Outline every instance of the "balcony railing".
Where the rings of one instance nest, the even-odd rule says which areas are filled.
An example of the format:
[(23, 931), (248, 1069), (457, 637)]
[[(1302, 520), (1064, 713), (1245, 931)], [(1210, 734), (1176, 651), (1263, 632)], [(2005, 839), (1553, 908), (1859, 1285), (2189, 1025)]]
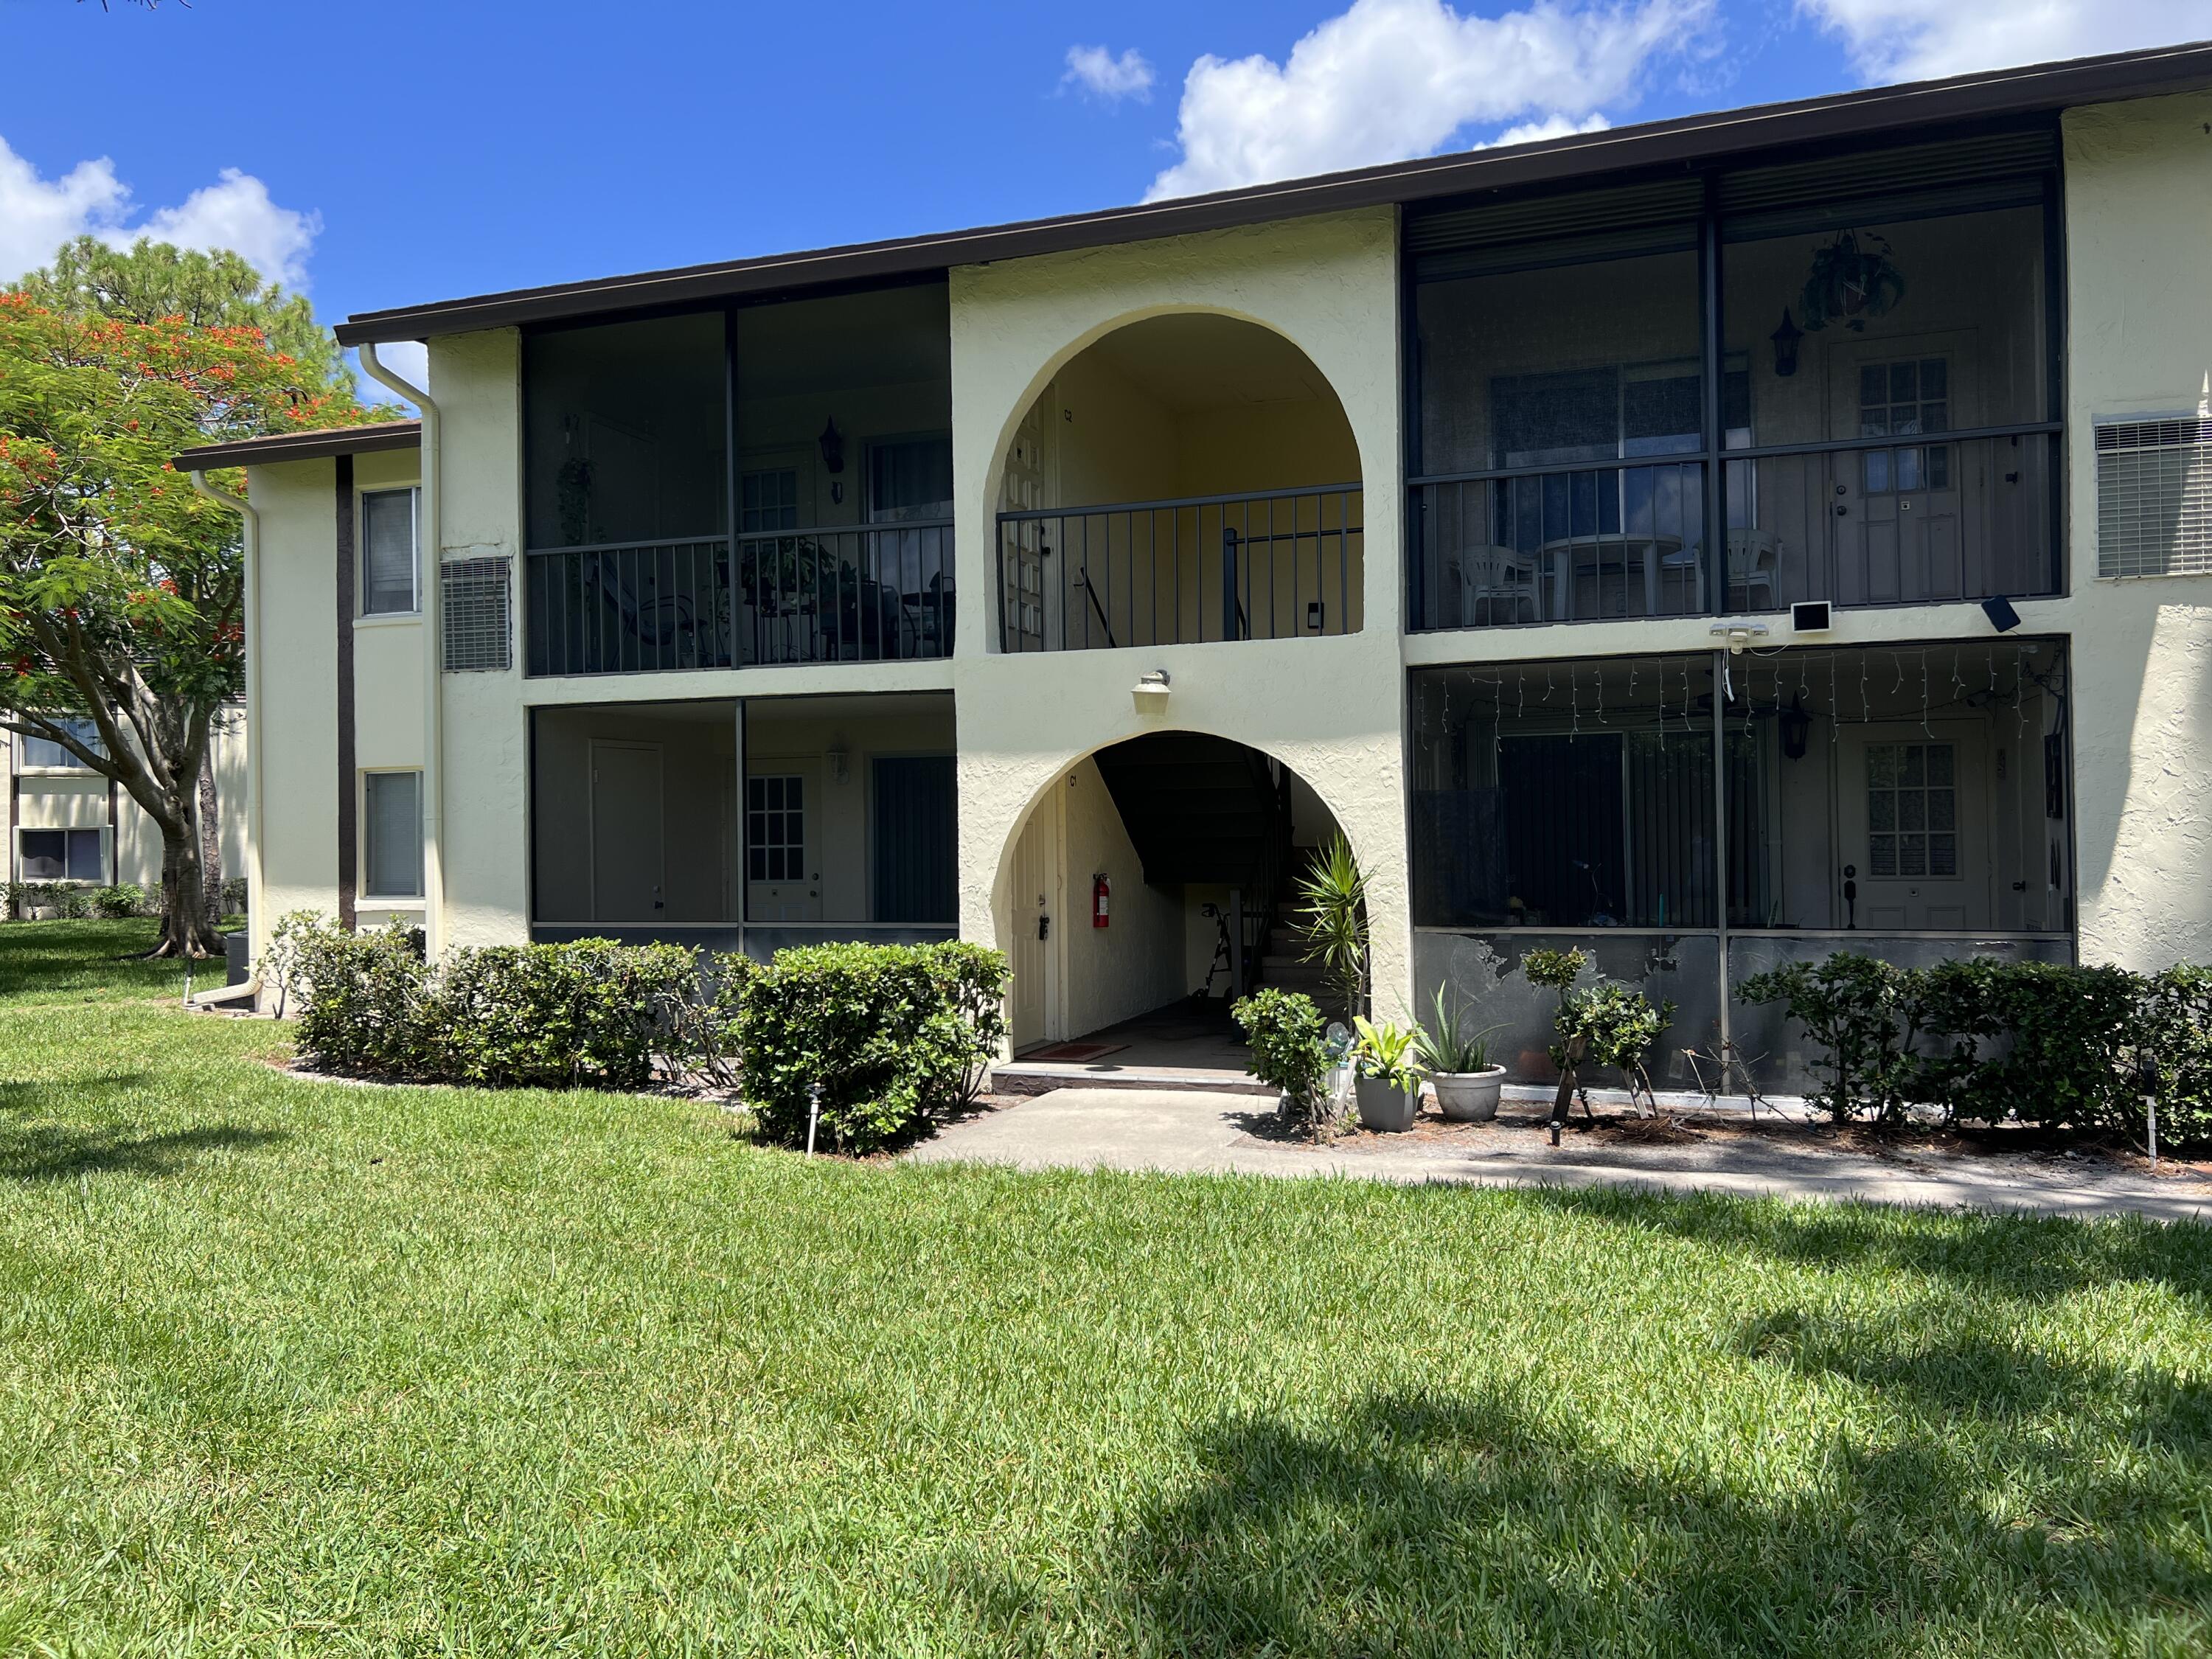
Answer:
[(1498, 471), (1413, 480), (1409, 627), (1426, 630), (1607, 618), (1774, 611), (1806, 599), (1869, 607), (2051, 594), (2061, 591), (2058, 529), (2059, 428), (2039, 425), (1727, 451), (1722, 459), (1727, 507), (1724, 588), (1705, 532), (1706, 462), (1704, 459)]
[(1356, 483), (1313, 489), (1006, 513), (999, 516), (998, 578), (1000, 638), (1006, 652), (1077, 649), (1296, 637), (1358, 631), (1364, 546), (1362, 488)]
[(876, 526), (775, 531), (634, 544), (607, 544), (536, 550), (527, 556), (528, 672), (540, 676), (613, 674), (817, 662), (876, 662), (950, 656), (955, 617), (951, 520), (928, 520)]

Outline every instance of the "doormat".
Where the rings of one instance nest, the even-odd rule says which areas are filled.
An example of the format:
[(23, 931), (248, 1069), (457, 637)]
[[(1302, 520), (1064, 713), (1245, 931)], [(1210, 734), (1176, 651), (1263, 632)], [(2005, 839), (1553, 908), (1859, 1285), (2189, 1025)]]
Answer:
[(1066, 1062), (1088, 1062), (1122, 1050), (1128, 1045), (1117, 1043), (1073, 1042), (1056, 1044), (1025, 1052), (1016, 1058), (1023, 1061)]

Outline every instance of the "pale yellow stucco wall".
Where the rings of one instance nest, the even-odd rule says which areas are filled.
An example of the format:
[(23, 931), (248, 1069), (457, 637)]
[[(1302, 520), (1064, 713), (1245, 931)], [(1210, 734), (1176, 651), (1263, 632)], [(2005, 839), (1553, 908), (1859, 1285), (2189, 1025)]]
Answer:
[(258, 654), (259, 700), (254, 738), (260, 749), (260, 889), (253, 908), (253, 948), (258, 957), (276, 920), (295, 909), (335, 912), (337, 891), (337, 690), (336, 644), (337, 550), (335, 462), (321, 460), (253, 468), (249, 477), (250, 497), (258, 512), (260, 629), (247, 647)]
[[(519, 629), (507, 672), (442, 674), (441, 837), (447, 945), (522, 943), (528, 938), (527, 727), (522, 713), (523, 663)], [(516, 613), (523, 586), (520, 335), (511, 329), (447, 337), (432, 343), (429, 386), (441, 410), (443, 434), (440, 538), (447, 558), (498, 555), (510, 558)]]
[[(1402, 1012), (1411, 996), (1401, 736), (1399, 397), (1395, 216), (1378, 210), (954, 270), (951, 282), (959, 582), (964, 595), (954, 663), (959, 738), (963, 935), (1006, 947), (1013, 923), (1008, 870), (1015, 836), (1036, 801), (1098, 748), (1148, 730), (1182, 728), (1231, 738), (1272, 753), (1311, 784), (1347, 835), (1370, 876), (1377, 1005)], [(1086, 346), (1120, 325), (1170, 311), (1213, 311), (1276, 330), (1310, 358), (1338, 396), (1357, 441), (1365, 495), (1366, 553), (1363, 632), (1342, 636), (1006, 656), (993, 648), (995, 514), (1012, 432), (1042, 387)], [(1166, 670), (1174, 687), (1164, 714), (1139, 715), (1129, 692), (1139, 674)], [(1098, 1024), (1078, 1003), (1073, 954), (1067, 1023), (1074, 1031)], [(1185, 958), (1172, 950), (1170, 976), (1179, 981)], [(1091, 871), (1070, 868), (1068, 883), (1087, 882)]]
[(2191, 576), (2118, 582), (2097, 580), (2093, 416), (2200, 409), (2212, 385), (2212, 94), (2203, 94), (2077, 109), (2065, 115), (2072, 599), (2057, 606), (2075, 641), (2073, 718), (2081, 958), (2154, 969), (2177, 960), (2212, 961), (2212, 577)]

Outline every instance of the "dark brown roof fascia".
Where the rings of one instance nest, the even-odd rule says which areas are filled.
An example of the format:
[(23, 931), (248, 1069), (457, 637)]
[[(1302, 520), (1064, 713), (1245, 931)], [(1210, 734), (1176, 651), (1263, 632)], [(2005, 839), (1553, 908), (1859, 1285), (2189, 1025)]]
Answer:
[(198, 447), (177, 455), (171, 463), (179, 471), (268, 464), (420, 447), (421, 421), (409, 418), (356, 427), (277, 434)]
[(2190, 90), (2212, 83), (2212, 43), (2197, 43), (1845, 93), (1265, 185), (1164, 202), (980, 228), (598, 279), (355, 314), (335, 331), (343, 345), (409, 339), (592, 314), (704, 302), (764, 291), (908, 276), (917, 272), (1518, 185), (1553, 184), (1626, 171), (1717, 161), (1791, 146), (1883, 136), (1941, 124), (2045, 112), (2075, 105)]

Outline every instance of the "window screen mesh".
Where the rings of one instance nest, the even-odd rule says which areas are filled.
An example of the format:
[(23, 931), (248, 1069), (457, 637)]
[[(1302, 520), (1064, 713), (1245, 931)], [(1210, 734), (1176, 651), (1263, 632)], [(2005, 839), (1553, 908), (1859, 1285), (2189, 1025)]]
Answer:
[(2155, 420), (2099, 422), (2096, 428), (2098, 540), (2098, 574), (2108, 578), (2212, 573), (2212, 418), (2181, 417)]
[(443, 665), (447, 672), (504, 672), (511, 668), (510, 621), (510, 561), (504, 555), (449, 559), (441, 565)]

